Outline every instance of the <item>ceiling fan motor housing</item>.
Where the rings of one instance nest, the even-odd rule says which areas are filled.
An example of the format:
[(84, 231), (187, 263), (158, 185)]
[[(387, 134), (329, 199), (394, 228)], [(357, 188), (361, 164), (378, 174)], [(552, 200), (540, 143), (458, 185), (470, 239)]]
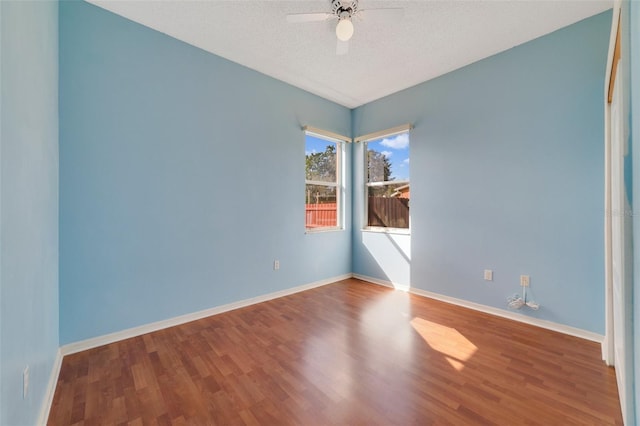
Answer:
[(358, 5), (358, 1), (356, 0), (349, 1), (345, 0), (332, 0), (332, 13), (336, 15), (339, 19), (343, 19), (350, 18), (357, 12)]

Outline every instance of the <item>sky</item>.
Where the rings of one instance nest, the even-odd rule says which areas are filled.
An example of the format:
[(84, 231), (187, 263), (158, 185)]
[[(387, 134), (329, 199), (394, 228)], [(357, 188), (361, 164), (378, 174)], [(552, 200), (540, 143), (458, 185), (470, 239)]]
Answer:
[(306, 140), (305, 155), (307, 155), (319, 152), (324, 152), (327, 146), (327, 145), (331, 145), (335, 146), (335, 143), (327, 140), (310, 135), (306, 135)]
[(395, 178), (396, 181), (405, 180), (409, 180), (410, 173), (409, 154), (409, 133), (401, 133), (401, 134), (386, 138), (371, 141), (367, 142), (368, 150), (373, 150), (383, 153), (391, 163), (391, 176)]
[[(396, 181), (405, 180), (409, 180), (410, 173), (409, 156), (409, 133), (401, 133), (401, 134), (386, 138), (379, 139), (367, 142), (368, 148), (382, 153), (388, 158), (391, 163), (392, 176)], [(313, 153), (325, 151), (327, 145), (334, 143), (311, 135), (307, 135), (306, 139), (305, 156)]]

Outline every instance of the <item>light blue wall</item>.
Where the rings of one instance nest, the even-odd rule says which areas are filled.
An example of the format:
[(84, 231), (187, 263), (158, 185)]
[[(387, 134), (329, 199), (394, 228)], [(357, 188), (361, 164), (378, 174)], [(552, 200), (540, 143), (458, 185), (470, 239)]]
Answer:
[[(0, 80), (1, 91), (0, 138), (0, 355), (0, 425), (24, 425), (35, 424), (41, 408), (58, 348), (58, 58), (58, 7), (56, 2), (24, 1), (19, 2), (1, 1), (0, 6), (1, 61)], [(22, 373), (27, 364), (30, 369), (30, 386), (27, 398), (23, 399)]]
[[(539, 311), (524, 314), (599, 333), (604, 333), (603, 242), (603, 88), (611, 13), (606, 12), (443, 76), (356, 109), (353, 114), (353, 134), (359, 135), (409, 122), (416, 126), (411, 135), (411, 287), (500, 308), (506, 309), (506, 298), (519, 290), (519, 274), (530, 274), (532, 295), (542, 306)], [(384, 279), (391, 274), (375, 261), (361, 231), (361, 211), (356, 207), (363, 196), (359, 170), (354, 170), (354, 272)], [(483, 269), (494, 269), (494, 282), (483, 282)], [(387, 236), (377, 234), (378, 244)]]
[[(518, 274), (531, 274), (534, 296), (543, 306), (537, 317), (603, 333), (602, 206), (602, 86), (610, 16), (609, 12), (431, 81), (351, 111), (84, 3), (64, 2), (60, 5), (61, 42), (60, 47), (60, 301), (58, 306), (58, 107), (58, 10), (55, 2), (0, 2), (1, 87), (0, 142), (0, 375), (0, 424), (33, 424), (40, 408), (58, 344), (58, 312), (60, 308), (60, 340), (63, 344), (331, 277), (354, 272), (501, 308), (506, 296), (518, 290)], [(362, 134), (398, 125), (412, 121), (412, 237), (362, 232), (362, 146), (354, 146), (354, 228), (348, 219), (345, 232), (303, 234), (304, 146), (300, 125), (308, 124), (345, 134)], [(31, 395), (22, 401), (22, 369), (31, 365)], [(638, 110), (638, 76), (632, 75), (632, 112)], [(495, 269), (494, 283), (481, 281), (484, 268)], [(631, 69), (638, 69), (638, 45), (632, 43)], [(636, 364), (639, 359), (640, 333), (636, 327)], [(637, 24), (631, 26), (631, 39), (639, 40)], [(278, 258), (282, 269), (272, 272), (272, 261)], [(636, 313), (640, 307), (640, 290), (635, 292)], [(638, 5), (631, 5), (631, 16), (639, 17)], [(631, 129), (640, 127), (636, 112)], [(637, 151), (637, 132), (631, 134)]]
[[(85, 3), (60, 2), (60, 341), (64, 344), (348, 273), (351, 269), (350, 220), (345, 231), (304, 235), (304, 123), (346, 135), (350, 132), (350, 110)], [(280, 259), (280, 271), (273, 271), (273, 259)]]

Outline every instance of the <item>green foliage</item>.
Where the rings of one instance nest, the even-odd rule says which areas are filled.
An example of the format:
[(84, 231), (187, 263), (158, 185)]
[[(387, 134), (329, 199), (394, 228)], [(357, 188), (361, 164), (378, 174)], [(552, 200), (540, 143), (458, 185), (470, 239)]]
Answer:
[[(337, 155), (335, 145), (331, 144), (326, 146), (325, 151), (306, 155), (306, 180), (309, 180), (335, 183), (336, 179)], [(307, 184), (305, 194), (305, 203), (336, 203), (336, 191), (335, 187)]]
[(306, 179), (310, 180), (335, 182), (336, 178), (336, 149), (335, 145), (327, 145), (325, 151), (306, 155)]

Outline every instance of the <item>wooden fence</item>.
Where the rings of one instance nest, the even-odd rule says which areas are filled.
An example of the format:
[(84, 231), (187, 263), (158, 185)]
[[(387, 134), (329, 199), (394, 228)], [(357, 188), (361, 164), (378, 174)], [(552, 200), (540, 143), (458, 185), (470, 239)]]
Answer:
[(373, 226), (399, 228), (409, 228), (409, 198), (368, 197), (368, 226)]
[(306, 228), (329, 227), (337, 227), (337, 203), (321, 203), (319, 204), (306, 204), (306, 211), (305, 220)]
[[(397, 228), (409, 228), (409, 198), (368, 197), (368, 226), (388, 227)], [(320, 203), (318, 204), (306, 204), (306, 209), (305, 222), (306, 228), (329, 227), (337, 227), (337, 203)]]

